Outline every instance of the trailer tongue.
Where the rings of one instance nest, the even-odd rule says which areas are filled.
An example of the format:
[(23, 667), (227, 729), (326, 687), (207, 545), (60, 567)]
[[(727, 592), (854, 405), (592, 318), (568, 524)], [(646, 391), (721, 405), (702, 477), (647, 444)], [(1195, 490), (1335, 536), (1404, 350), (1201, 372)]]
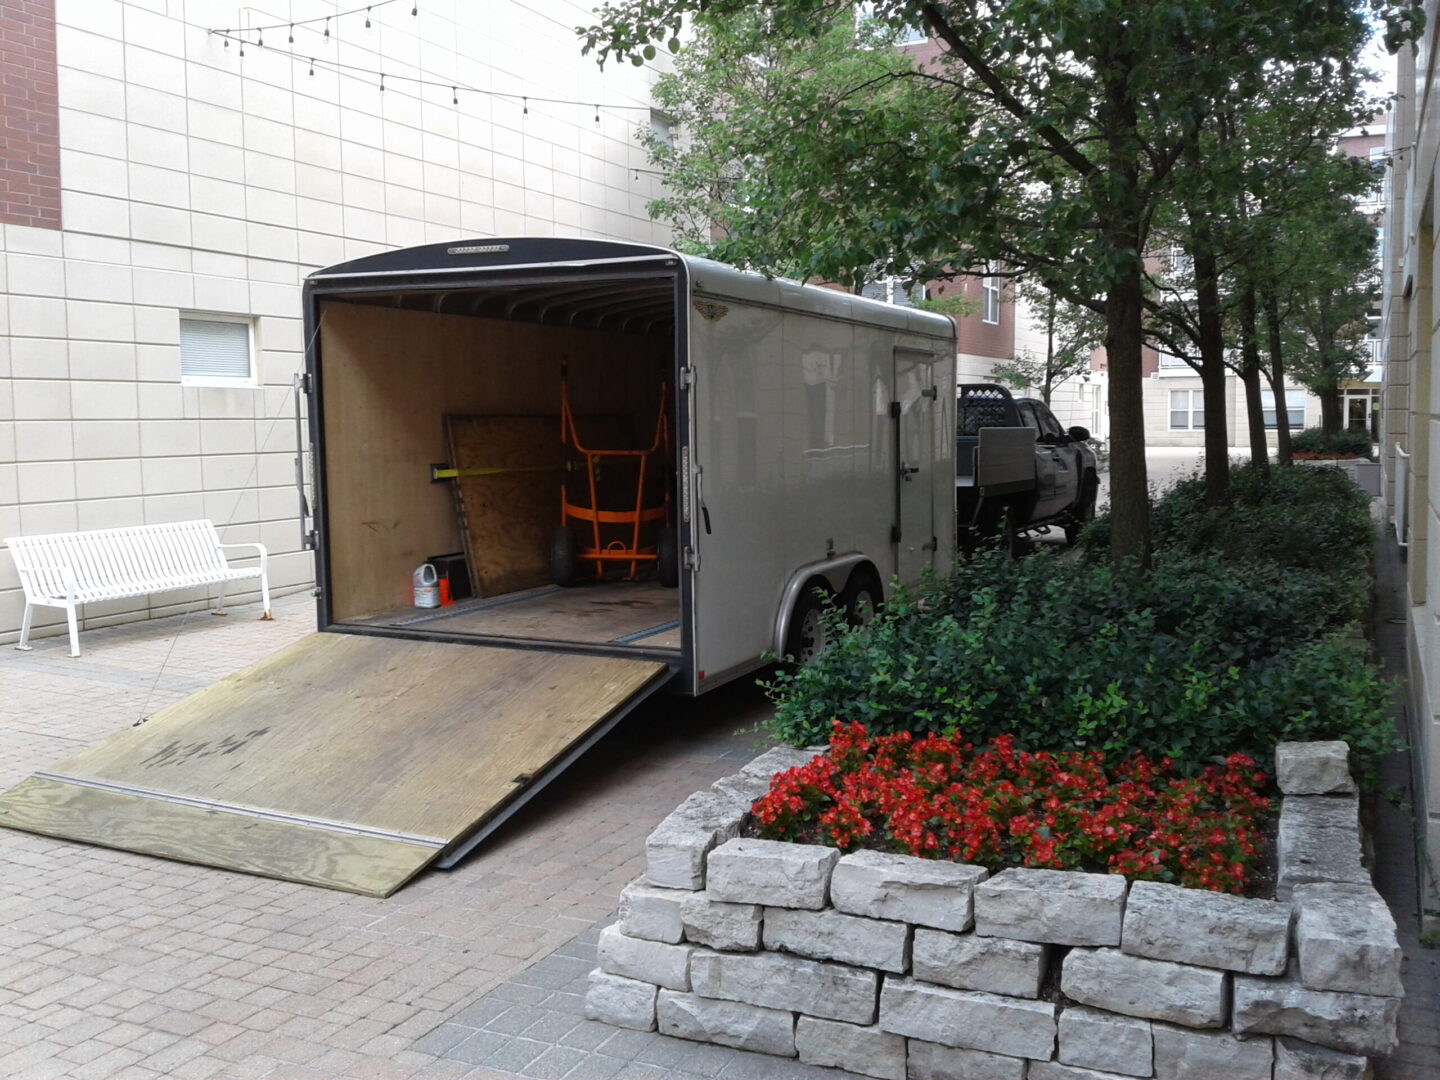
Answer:
[(0, 826), (373, 896), (388, 896), (431, 862), (463, 854), (614, 725), (629, 709), (664, 685), (671, 669), (654, 661), (324, 633), (307, 638), (24, 781), (0, 798)]

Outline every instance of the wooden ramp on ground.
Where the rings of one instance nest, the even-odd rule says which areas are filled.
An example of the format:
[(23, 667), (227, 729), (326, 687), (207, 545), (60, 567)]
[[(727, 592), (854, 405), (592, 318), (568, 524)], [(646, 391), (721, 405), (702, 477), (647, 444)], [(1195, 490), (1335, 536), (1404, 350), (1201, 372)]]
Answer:
[(536, 792), (636, 702), (665, 683), (666, 665), (648, 661), (321, 633), (301, 641), (24, 781), (0, 797), (0, 826), (374, 896), (388, 896), (424, 867)]

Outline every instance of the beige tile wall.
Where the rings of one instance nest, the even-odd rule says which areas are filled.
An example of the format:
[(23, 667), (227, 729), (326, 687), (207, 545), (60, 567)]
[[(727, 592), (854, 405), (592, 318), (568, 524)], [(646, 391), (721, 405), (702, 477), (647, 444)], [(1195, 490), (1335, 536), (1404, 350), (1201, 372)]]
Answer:
[[(659, 193), (634, 132), (647, 121), (652, 70), (612, 65), (603, 72), (580, 53), (573, 29), (588, 17), (588, 3), (497, 0), (425, 0), (414, 18), (405, 2), (373, 10), (371, 31), (355, 16), (332, 22), (332, 37), (297, 26), (294, 59), (250, 45), (243, 61), (208, 30), (235, 24), (237, 5), (203, 0), (57, 0), (63, 232), (5, 226), (0, 257), (0, 537), (210, 516), (228, 541), (263, 541), (273, 553), (272, 582), (282, 589), (305, 588), (312, 577), (311, 557), (299, 548), (293, 475), (292, 377), (301, 362), (300, 282), (313, 269), (390, 247), (479, 235), (597, 235), (664, 244), (668, 233), (649, 220), (644, 204)], [(259, 386), (226, 390), (179, 385), (178, 320), (183, 310), (255, 317)], [(183, 610), (199, 597), (177, 593), (86, 609), (86, 624)], [(324, 0), (273, 0), (243, 9), (251, 25), (335, 12)], [(0, 556), (0, 641), (15, 639), (23, 606), (12, 562)], [(450, 83), (597, 104), (557, 104), (460, 92), (460, 106), (451, 103)], [(392, 74), (382, 95), (372, 76), (307, 67), (307, 56)], [(394, 77), (416, 72), (448, 85), (417, 88)], [(41, 608), (36, 624), (52, 632), (63, 614)], [(291, 50), (285, 29), (265, 34), (266, 45)]]

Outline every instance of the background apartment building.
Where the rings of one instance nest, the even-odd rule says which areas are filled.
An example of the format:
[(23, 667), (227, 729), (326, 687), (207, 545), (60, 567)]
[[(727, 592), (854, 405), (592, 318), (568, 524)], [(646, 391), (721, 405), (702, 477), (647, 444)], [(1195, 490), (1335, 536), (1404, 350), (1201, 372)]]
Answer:
[(1391, 161), (1382, 261), (1383, 283), (1381, 338), (1385, 348), (1381, 437), (1386, 499), (1397, 542), (1405, 547), (1408, 608), (1407, 640), (1413, 765), (1417, 771), (1415, 811), (1429, 856), (1424, 874), (1426, 913), (1432, 920), (1440, 915), (1440, 896), (1433, 863), (1440, 851), (1440, 637), (1440, 467), (1433, 456), (1440, 452), (1440, 380), (1437, 375), (1436, 234), (1436, 205), (1440, 190), (1437, 155), (1440, 151), (1440, 88), (1431, 63), (1440, 44), (1440, 1), (1427, 0), (1425, 29), (1416, 50), (1402, 49), (1397, 57), (1397, 86), (1391, 110), (1387, 155)]
[[(603, 73), (580, 52), (573, 28), (586, 20), (589, 3), (495, 0), (389, 0), (366, 7), (332, 0), (270, 0), (249, 8), (208, 0), (7, 0), (0, 8), (0, 123), (0, 226), (0, 537), (209, 517), (227, 542), (260, 541), (272, 552), (272, 583), (282, 591), (309, 585), (312, 561), (298, 541), (292, 379), (301, 363), (300, 283), (311, 270), (386, 248), (488, 235), (588, 235), (664, 244), (669, 233), (645, 213), (657, 184), (634, 132), (649, 121), (649, 70), (611, 64)], [(86, 607), (84, 625), (186, 610), (204, 595), (173, 593)], [(0, 641), (16, 639), (23, 604), (11, 560), (0, 557)], [(38, 609), (40, 633), (64, 613)]]

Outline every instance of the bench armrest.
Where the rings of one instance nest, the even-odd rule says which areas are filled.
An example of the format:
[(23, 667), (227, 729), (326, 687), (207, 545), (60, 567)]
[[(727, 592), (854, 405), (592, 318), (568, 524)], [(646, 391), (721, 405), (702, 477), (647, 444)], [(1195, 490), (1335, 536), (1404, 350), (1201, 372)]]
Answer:
[[(220, 543), (216, 545), (219, 549), (250, 548), (254, 549), (258, 555), (262, 569), (264, 568), (268, 560), (267, 549), (263, 544), (257, 543)], [(241, 558), (247, 558), (253, 556), (245, 556)]]

